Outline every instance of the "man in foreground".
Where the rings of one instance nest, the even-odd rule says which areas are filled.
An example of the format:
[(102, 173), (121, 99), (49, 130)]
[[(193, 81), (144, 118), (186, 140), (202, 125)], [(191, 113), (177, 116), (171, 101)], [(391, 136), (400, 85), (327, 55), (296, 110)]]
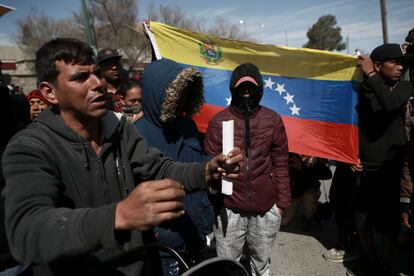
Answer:
[[(95, 63), (92, 49), (83, 42), (73, 39), (58, 38), (48, 42), (39, 49), (36, 55), (36, 69), (40, 92), (53, 105), (41, 113), (35, 122), (15, 136), (5, 151), (2, 163), (6, 180), (5, 197), (6, 228), (11, 252), (19, 262), (32, 266), (33, 275), (83, 275), (92, 273), (103, 261), (118, 253), (151, 241), (153, 237), (151, 229), (163, 222), (180, 217), (184, 214), (182, 200), (186, 191), (206, 189), (208, 184), (219, 180), (221, 174), (234, 178), (238, 177), (238, 162), (244, 158), (236, 147), (228, 156), (219, 155), (207, 163), (177, 163), (165, 157), (158, 151), (149, 147), (133, 125), (106, 109), (105, 91), (99, 77), (95, 75)], [(140, 275), (144, 262), (135, 263), (104, 272), (110, 275)], [(231, 166), (231, 171), (225, 171), (218, 165), (224, 162)]]

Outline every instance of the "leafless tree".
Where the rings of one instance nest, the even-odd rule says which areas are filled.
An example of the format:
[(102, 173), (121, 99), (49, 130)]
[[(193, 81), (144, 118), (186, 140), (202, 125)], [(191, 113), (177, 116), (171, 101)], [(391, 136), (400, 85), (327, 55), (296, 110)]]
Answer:
[[(138, 11), (137, 0), (88, 0), (90, 17), (90, 24), (97, 48), (103, 48), (107, 47), (120, 49), (125, 56), (127, 64), (126, 65), (130, 68), (134, 67), (138, 62), (143, 53), (150, 50), (149, 42), (143, 32), (138, 32), (132, 28), (134, 28), (138, 21), (137, 15)], [(80, 14), (75, 14), (76, 18), (80, 18)]]
[[(137, 32), (135, 27), (138, 22), (137, 15), (138, 9), (136, 0), (88, 0), (89, 14), (89, 22), (96, 45), (97, 49), (107, 47), (120, 49), (125, 58), (128, 69), (135, 66), (140, 60), (140, 58), (145, 51), (150, 51), (150, 44), (143, 32)], [(17, 45), (30, 57), (34, 58), (36, 50), (48, 40), (58, 37), (71, 37), (86, 41), (86, 36), (84, 32), (83, 19), (81, 11), (72, 13), (72, 15), (65, 18), (56, 20), (48, 16), (44, 13), (33, 9), (27, 17), (16, 22), (18, 31), (14, 38)]]
[(18, 31), (14, 37), (16, 43), (26, 54), (30, 59), (30, 57), (34, 58), (35, 51), (48, 40), (58, 37), (76, 37), (78, 38), (83, 36), (82, 32), (72, 20), (66, 19), (55, 20), (49, 17), (42, 12), (40, 12), (33, 8), (30, 15), (28, 15), (25, 19), (17, 20), (16, 23)]
[(160, 18), (159, 13), (155, 6), (153, 2), (151, 2), (149, 6), (147, 8), (147, 18), (146, 16), (145, 20), (152, 21), (160, 21), (159, 18)]
[(228, 19), (223, 17), (216, 17), (216, 19), (214, 25), (210, 28), (207, 31), (208, 34), (217, 36), (230, 39), (245, 40), (250, 40), (247, 34), (241, 32), (239, 26), (230, 23)]
[(106, 47), (116, 45), (123, 42), (125, 38), (124, 36), (128, 25), (135, 24), (137, 21), (137, 6), (135, 0), (90, 0), (88, 9), (92, 20), (91, 25), (93, 25), (95, 32), (96, 42), (98, 47)]
[(158, 21), (178, 28), (187, 29), (196, 32), (231, 39), (244, 40), (253, 41), (246, 33), (241, 32), (240, 27), (235, 24), (231, 24), (227, 18), (217, 16), (212, 26), (208, 26), (202, 18), (197, 19), (190, 17), (178, 7), (172, 8), (161, 4), (157, 10), (152, 2), (148, 7), (148, 19), (152, 21)]
[[(141, 56), (149, 56), (150, 44), (141, 27), (137, 27), (138, 21), (138, 0), (88, 0), (87, 3), (89, 15), (89, 23), (95, 43), (97, 49), (108, 47), (120, 49), (124, 55), (128, 69), (134, 67), (140, 60)], [(15, 38), (16, 43), (27, 53), (33, 57), (36, 50), (47, 41), (53, 38), (60, 37), (73, 37), (86, 41), (86, 36), (84, 32), (83, 19), (81, 11), (72, 13), (72, 15), (62, 19), (53, 19), (44, 13), (34, 10), (24, 19), (17, 21), (18, 32)], [(157, 9), (152, 3), (148, 8), (147, 19), (164, 23), (180, 28), (187, 29), (192, 31), (231, 39), (246, 40), (251, 40), (246, 34), (240, 31), (240, 27), (235, 24), (231, 24), (226, 18), (220, 17), (216, 18), (215, 22), (210, 26), (206, 24), (206, 20), (191, 17), (178, 7), (172, 8), (168, 6), (160, 5)]]
[(168, 6), (163, 5), (159, 5), (158, 9), (155, 8), (153, 2), (148, 8), (148, 20), (152, 21), (156, 21), (179, 28), (186, 29), (194, 31), (198, 31), (197, 27), (199, 24), (196, 19), (189, 17), (181, 8), (177, 7), (172, 8)]

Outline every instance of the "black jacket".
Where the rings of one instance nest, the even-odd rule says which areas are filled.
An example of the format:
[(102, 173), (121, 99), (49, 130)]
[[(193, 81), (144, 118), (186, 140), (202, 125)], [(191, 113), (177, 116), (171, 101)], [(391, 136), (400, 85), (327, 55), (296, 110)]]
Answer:
[[(180, 164), (172, 161), (153, 148), (149, 148), (134, 126), (110, 111), (101, 119), (104, 135), (102, 148), (100, 154), (96, 155), (88, 140), (81, 137), (64, 123), (60, 116), (48, 108), (26, 129), (16, 135), (6, 149), (2, 162), (6, 181), (5, 196), (6, 226), (11, 252), (17, 260), (27, 265), (34, 265), (35, 275), (83, 275), (107, 258), (123, 250), (143, 244), (142, 233), (138, 231), (114, 232), (115, 211), (116, 203), (123, 199), (140, 182), (156, 179), (171, 178), (179, 181), (189, 190), (199, 189), (198, 183), (204, 183), (204, 164)], [(136, 263), (118, 272), (108, 273), (114, 275), (138, 275), (143, 263)]]
[(358, 110), (359, 116), (359, 139), (360, 159), (365, 169), (375, 169), (380, 167), (386, 162), (394, 160), (396, 158), (402, 159), (403, 148), (407, 140), (407, 136), (405, 130), (405, 117), (406, 107), (410, 97), (413, 95), (413, 89), (411, 83), (404, 81), (398, 82), (393, 89), (384, 80), (379, 74), (375, 75), (365, 80), (361, 86), (360, 93)]

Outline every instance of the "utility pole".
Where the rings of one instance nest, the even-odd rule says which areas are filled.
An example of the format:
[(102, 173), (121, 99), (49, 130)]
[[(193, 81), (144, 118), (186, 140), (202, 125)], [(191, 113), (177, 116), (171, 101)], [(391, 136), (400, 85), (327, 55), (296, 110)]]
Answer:
[(388, 35), (387, 24), (386, 13), (387, 15), (386, 8), (386, 0), (380, 0), (381, 12), (382, 27), (383, 37), (383, 44), (388, 43)]

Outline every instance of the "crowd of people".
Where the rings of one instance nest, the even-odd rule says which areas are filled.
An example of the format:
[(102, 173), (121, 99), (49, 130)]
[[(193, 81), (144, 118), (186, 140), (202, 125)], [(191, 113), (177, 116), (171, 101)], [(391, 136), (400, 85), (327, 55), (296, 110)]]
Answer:
[[(131, 79), (122, 67), (122, 57), (116, 49), (104, 48), (95, 55), (88, 45), (76, 39), (57, 38), (47, 42), (36, 53), (36, 71), (38, 87), (22, 99), (11, 93), (0, 78), (3, 129), (1, 144), (2, 165), (1, 180), (0, 275), (98, 275), (147, 275), (179, 275), (183, 272), (177, 260), (164, 252), (149, 251), (140, 259), (116, 265), (102, 272), (101, 267), (111, 258), (136, 247), (157, 242), (171, 247), (190, 264), (195, 265), (210, 257), (208, 247), (213, 236), (216, 255), (243, 262), (248, 272), (253, 275), (270, 275), (270, 259), (273, 244), (281, 227), (287, 226), (303, 203), (302, 230), (308, 231), (325, 216), (327, 206), (318, 203), (321, 180), (333, 179), (329, 194), (329, 206), (334, 214), (338, 240), (338, 245), (322, 254), (328, 262), (357, 262), (346, 275), (392, 275), (392, 260), (398, 240), (409, 241), (413, 237), (414, 213), (413, 177), (414, 167), (412, 106), (414, 78), (414, 29), (408, 33), (405, 44), (386, 44), (376, 47), (369, 56), (358, 56), (358, 64), (362, 74), (357, 110), (359, 118), (359, 158), (357, 164), (336, 163), (334, 174), (330, 168), (331, 160), (288, 152), (288, 141), (281, 115), (259, 104), (263, 95), (263, 79), (258, 67), (250, 63), (241, 64), (233, 70), (229, 84), (230, 106), (213, 116), (205, 135), (199, 132), (192, 118), (201, 108), (204, 102), (203, 79), (199, 70), (167, 59), (156, 60), (147, 65), (141, 79)], [(234, 120), (234, 148), (226, 155), (222, 154), (222, 121)], [(233, 182), (232, 195), (225, 195), (220, 192), (223, 177)], [(378, 249), (373, 239), (379, 233), (381, 245)]]

